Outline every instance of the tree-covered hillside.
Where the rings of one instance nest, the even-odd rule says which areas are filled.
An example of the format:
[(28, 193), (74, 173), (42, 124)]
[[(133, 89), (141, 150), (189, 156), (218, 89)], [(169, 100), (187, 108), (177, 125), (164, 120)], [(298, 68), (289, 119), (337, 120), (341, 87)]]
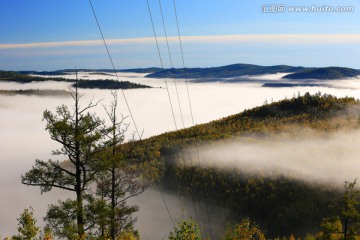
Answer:
[(146, 159), (157, 159), (161, 163), (156, 170), (163, 187), (203, 201), (212, 203), (231, 210), (230, 220), (240, 221), (245, 215), (259, 223), (267, 232), (267, 237), (286, 236), (293, 234), (304, 237), (305, 233), (318, 231), (322, 219), (330, 214), (328, 205), (340, 192), (333, 186), (314, 185), (306, 181), (290, 179), (285, 176), (271, 177), (260, 174), (253, 175), (237, 169), (220, 169), (213, 167), (206, 167), (201, 165), (201, 159), (197, 159), (194, 164), (184, 164), (181, 160), (181, 155), (185, 156), (187, 163), (188, 149), (205, 144), (225, 141), (230, 142), (235, 139), (245, 141), (251, 136), (255, 136), (259, 139), (264, 138), (279, 137), (282, 133), (286, 133), (293, 137), (298, 137), (298, 129), (312, 129), (326, 134), (343, 129), (354, 129), (359, 126), (358, 113), (347, 109), (359, 107), (360, 103), (353, 98), (339, 98), (329, 95), (312, 95), (308, 94), (254, 108), (219, 120), (174, 132), (167, 133), (144, 140), (138, 144), (137, 152), (133, 153)]

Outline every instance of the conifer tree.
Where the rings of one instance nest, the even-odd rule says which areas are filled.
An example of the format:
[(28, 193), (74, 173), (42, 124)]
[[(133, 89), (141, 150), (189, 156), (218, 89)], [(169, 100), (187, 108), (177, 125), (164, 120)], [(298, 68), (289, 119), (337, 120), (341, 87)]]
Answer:
[[(57, 107), (55, 114), (47, 110), (43, 113), (43, 119), (47, 122), (46, 129), (49, 133), (51, 139), (61, 144), (62, 148), (52, 151), (53, 156), (65, 156), (61, 161), (57, 160), (53, 160), (45, 161), (37, 159), (31, 170), (26, 173), (21, 178), (23, 184), (40, 187), (42, 193), (50, 191), (54, 188), (58, 188), (67, 191), (74, 192), (76, 196), (75, 200), (59, 201), (59, 206), (51, 205), (47, 217), (48, 222), (50, 227), (56, 228), (58, 235), (63, 229), (75, 231), (75, 235), (78, 239), (85, 234), (85, 230), (88, 228), (84, 208), (84, 202), (87, 196), (90, 185), (95, 179), (98, 170), (92, 166), (98, 161), (97, 155), (101, 150), (100, 143), (104, 133), (103, 122), (95, 115), (88, 111), (99, 103), (91, 101), (84, 107), (80, 107), (80, 98), (83, 96), (79, 94), (77, 84), (71, 94), (74, 101), (72, 109), (64, 105)], [(68, 209), (65, 213), (64, 209)]]

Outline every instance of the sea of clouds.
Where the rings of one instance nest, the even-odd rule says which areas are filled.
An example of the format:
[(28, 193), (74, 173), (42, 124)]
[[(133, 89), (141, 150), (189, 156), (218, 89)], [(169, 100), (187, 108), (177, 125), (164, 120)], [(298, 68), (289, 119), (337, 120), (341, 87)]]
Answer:
[[(52, 158), (50, 151), (59, 147), (55, 142), (51, 141), (42, 120), (42, 114), (45, 109), (55, 111), (56, 107), (62, 104), (70, 106), (74, 103), (70, 97), (62, 96), (12, 96), (0, 95), (0, 168), (3, 172), (0, 176), (0, 188), (3, 192), (0, 203), (1, 214), (0, 223), (0, 234), (4, 236), (16, 233), (17, 219), (24, 208), (33, 207), (39, 224), (43, 225), (42, 218), (46, 214), (47, 205), (70, 196), (64, 191), (55, 191), (41, 195), (38, 187), (27, 187), (21, 184), (20, 176), (30, 169), (36, 159), (46, 160)], [(359, 151), (355, 143), (359, 142), (358, 132), (348, 134), (338, 133), (325, 140), (319, 137), (302, 139), (293, 142), (285, 141), (273, 142), (221, 144), (215, 147), (202, 147), (200, 153), (205, 165), (221, 167), (234, 167), (245, 168), (255, 173), (259, 171), (282, 172), (299, 177), (319, 181), (341, 182), (358, 177), (356, 170), (360, 167)], [(183, 80), (177, 80), (180, 105), (177, 98), (173, 79), (167, 79), (168, 88), (173, 106), (177, 128), (190, 127), (192, 122), (188, 96), (190, 96), (195, 124), (203, 123), (231, 115), (253, 107), (262, 105), (265, 101), (270, 102), (292, 97), (306, 92), (315, 93), (319, 91), (340, 97), (349, 96), (360, 98), (360, 85), (357, 79), (326, 82), (326, 87), (262, 88), (262, 81), (281, 81), (282, 74), (251, 77), (248, 82), (236, 83), (187, 83)], [(129, 112), (123, 97), (125, 95), (139, 130), (143, 133), (143, 137), (148, 137), (169, 131), (174, 131), (175, 127), (164, 79), (156, 79), (144, 78), (145, 74), (127, 73), (119, 73), (119, 79), (149, 85), (152, 89), (135, 89), (118, 91), (119, 101), (119, 113), (129, 116)], [(172, 227), (159, 194), (156, 190), (149, 190), (132, 201), (140, 206), (137, 225), (143, 239), (160, 239), (167, 236)], [(100, 118), (107, 118), (102, 105), (109, 105), (112, 100), (111, 90), (80, 90), (83, 95), (81, 103), (84, 107), (91, 99), (102, 100), (94, 110)], [(68, 90), (72, 83), (47, 81), (24, 84), (1, 82), (0, 89), (12, 90), (17, 89), (57, 89)], [(187, 200), (171, 193), (164, 193), (174, 217), (180, 216), (182, 207), (191, 215), (194, 211)], [(81, 71), (79, 77), (85, 79), (115, 79), (115, 76), (96, 75)], [(134, 132), (134, 125), (128, 117), (129, 126), (128, 137)], [(217, 212), (225, 217), (226, 211), (218, 208)], [(74, 73), (62, 77), (74, 79)], [(183, 114), (181, 121), (179, 105)], [(261, 80), (252, 83), (250, 79)]]

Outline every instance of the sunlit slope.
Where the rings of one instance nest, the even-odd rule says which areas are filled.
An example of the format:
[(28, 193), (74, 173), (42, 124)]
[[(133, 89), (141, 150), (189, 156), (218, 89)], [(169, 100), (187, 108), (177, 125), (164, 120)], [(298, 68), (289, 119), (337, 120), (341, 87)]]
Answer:
[(295, 97), (272, 103), (266, 103), (262, 106), (258, 107), (230, 116), (204, 124), (197, 125), (193, 127), (163, 134), (145, 140), (145, 142), (161, 142), (167, 146), (185, 145), (190, 143), (199, 142), (205, 142), (222, 139), (231, 138), (238, 136), (245, 136), (252, 133), (257, 133), (261, 134), (270, 133), (276, 133), (285, 130), (289, 130), (288, 125), (296, 125), (328, 131), (340, 127), (351, 127), (350, 118), (356, 117), (356, 112), (350, 110), (360, 106), (360, 102), (350, 97), (342, 98), (338, 98), (331, 95), (323, 95), (319, 94), (313, 95), (307, 93), (303, 96)]

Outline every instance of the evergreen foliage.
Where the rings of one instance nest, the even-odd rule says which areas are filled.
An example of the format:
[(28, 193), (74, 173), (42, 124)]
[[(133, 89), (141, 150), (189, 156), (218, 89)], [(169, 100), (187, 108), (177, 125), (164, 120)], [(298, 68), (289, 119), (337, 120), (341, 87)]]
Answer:
[[(54, 227), (58, 224), (63, 225), (69, 224), (73, 227), (72, 218), (76, 215), (76, 233), (78, 237), (83, 235), (86, 227), (84, 208), (84, 199), (89, 189), (90, 184), (94, 181), (98, 170), (91, 167), (97, 162), (96, 154), (102, 150), (100, 142), (105, 131), (103, 128), (103, 122), (88, 110), (96, 106), (98, 104), (90, 102), (84, 109), (80, 107), (80, 100), (81, 96), (78, 92), (78, 87), (72, 94), (74, 101), (73, 112), (71, 112), (67, 106), (63, 105), (57, 108), (55, 114), (47, 110), (44, 113), (44, 119), (47, 123), (46, 128), (49, 132), (51, 139), (61, 144), (61, 148), (53, 151), (53, 155), (58, 156), (66, 156), (69, 160), (69, 166), (64, 166), (58, 161), (49, 160), (49, 161), (36, 160), (35, 166), (31, 170), (21, 177), (23, 184), (35, 186), (40, 186), (42, 192), (47, 192), (54, 188), (58, 188), (76, 193), (76, 201), (69, 200), (64, 202), (59, 202), (60, 207), (56, 214), (47, 214), (47, 220), (52, 223), (49, 227)], [(54, 212), (55, 206), (49, 208), (50, 213)], [(69, 225), (64, 227), (68, 233)], [(66, 208), (68, 211), (61, 211)], [(59, 231), (53, 228), (54, 232)], [(67, 218), (63, 215), (66, 214)]]

